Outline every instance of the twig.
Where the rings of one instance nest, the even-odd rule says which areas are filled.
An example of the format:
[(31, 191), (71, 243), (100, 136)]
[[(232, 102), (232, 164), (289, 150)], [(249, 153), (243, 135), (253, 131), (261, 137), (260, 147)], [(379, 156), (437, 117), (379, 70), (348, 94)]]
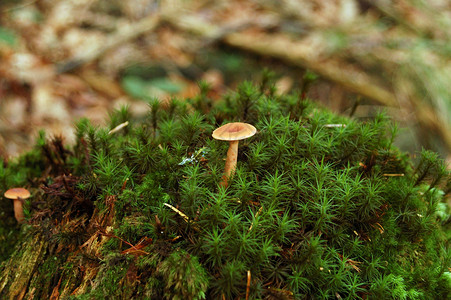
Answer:
[(184, 219), (186, 223), (190, 224), (195, 231), (200, 231), (200, 229), (198, 225), (192, 220), (190, 220), (188, 216), (173, 206), (167, 203), (164, 203), (164, 205), (170, 208), (178, 214)]
[(326, 124), (322, 127), (330, 128), (334, 128), (338, 127), (341, 128), (346, 127), (346, 124)]
[(248, 300), (249, 298), (250, 290), (251, 276), (251, 272), (249, 269), (247, 272), (247, 281), (246, 294), (246, 298), (244, 299)]
[(127, 121), (125, 122), (120, 124), (108, 132), (109, 136), (110, 135), (117, 132), (123, 128), (129, 125), (129, 122)]
[(167, 203), (164, 203), (164, 205), (170, 208), (178, 214), (188, 223), (189, 223), (189, 217), (185, 214), (173, 206)]
[[(121, 238), (113, 234), (107, 233), (102, 230), (98, 230), (91, 238), (82, 245), (81, 244), (81, 248), (87, 246), (89, 241), (95, 236), (98, 234), (108, 237), (116, 238), (120, 240), (122, 242), (130, 246), (130, 248), (123, 251), (122, 250), (122, 254), (125, 254), (133, 251), (143, 253), (148, 255), (149, 253), (138, 248), (132, 244)], [(138, 244), (138, 246), (142, 247), (148, 245), (153, 240), (150, 238), (143, 238)]]
[(133, 246), (130, 248), (122, 251), (121, 254), (126, 254), (131, 253), (131, 254), (135, 253), (139, 253), (148, 255), (149, 253), (141, 249), (147, 246), (151, 243), (152, 243), (153, 239), (151, 238), (144, 237), (138, 242), (137, 246)]
[(6, 13), (7, 12), (8, 12), (19, 9), (23, 8), (27, 6), (29, 6), (37, 2), (37, 0), (34, 0), (27, 2), (23, 4), (22, 4), (12, 7), (1, 10)]
[(374, 223), (378, 226), (373, 225), (375, 224), (370, 224), (373, 228), (377, 228), (380, 232), (380, 234), (383, 234), (385, 230), (381, 224), (379, 223)]

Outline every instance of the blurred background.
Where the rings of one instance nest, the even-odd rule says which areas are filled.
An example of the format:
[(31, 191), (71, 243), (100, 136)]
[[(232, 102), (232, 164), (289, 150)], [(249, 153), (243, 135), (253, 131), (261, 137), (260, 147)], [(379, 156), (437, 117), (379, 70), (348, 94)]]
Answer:
[(259, 81), (265, 68), (274, 72), (278, 93), (299, 92), (340, 114), (363, 120), (370, 118), (380, 111), (385, 111), (401, 127), (396, 142), (400, 148), (413, 154), (424, 148), (439, 152), (444, 159), (451, 160), (451, 2), (446, 0), (196, 0), (22, 0), (0, 0), (0, 156), (4, 159), (16, 156), (32, 146), (39, 130), (44, 128), (48, 136), (61, 135), (69, 145), (73, 140), (73, 124), (82, 117), (88, 117), (94, 124), (103, 125), (112, 110), (126, 104), (136, 117), (147, 114), (149, 100), (157, 98), (164, 102), (171, 97), (195, 97), (199, 92), (198, 82), (202, 80), (210, 83), (209, 97), (214, 101), (232, 90), (243, 80)]

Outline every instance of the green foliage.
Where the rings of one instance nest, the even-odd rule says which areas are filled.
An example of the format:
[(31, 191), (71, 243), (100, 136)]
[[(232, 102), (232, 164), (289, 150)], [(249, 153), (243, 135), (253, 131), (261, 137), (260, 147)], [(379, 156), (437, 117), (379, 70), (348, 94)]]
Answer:
[(5, 44), (9, 46), (15, 46), (17, 42), (17, 37), (15, 33), (6, 28), (2, 27), (0, 27), (0, 45), (3, 44)]
[[(446, 299), (450, 287), (449, 272), (451, 257), (449, 245), (450, 211), (446, 201), (450, 188), (450, 173), (436, 154), (424, 150), (416, 164), (392, 145), (397, 128), (382, 114), (363, 123), (335, 115), (317, 106), (300, 95), (276, 96), (270, 72), (266, 72), (258, 86), (246, 81), (217, 104), (208, 98), (208, 85), (201, 83), (201, 95), (188, 101), (173, 99), (164, 107), (155, 98), (149, 102), (149, 113), (144, 120), (133, 120), (126, 107), (112, 112), (108, 129), (94, 127), (85, 119), (76, 124), (76, 144), (57, 171), (78, 176), (72, 192), (79, 200), (68, 216), (92, 215), (94, 225), (91, 234), (98, 234), (99, 230), (112, 229), (101, 247), (97, 276), (86, 294), (88, 298), (104, 299), (112, 286), (125, 287), (111, 296), (160, 299), (246, 298), (247, 271), (251, 274), (250, 299), (288, 298), (303, 299)], [(228, 144), (211, 138), (212, 131), (221, 124), (234, 121), (250, 121), (258, 130), (258, 135), (240, 142), (237, 168), (227, 188), (220, 185)], [(38, 160), (40, 151), (21, 158), (18, 163), (0, 164), (0, 183), (2, 188), (29, 183), (46, 169), (49, 159)], [(53, 215), (48, 213), (45, 228), (69, 247), (75, 247), (82, 243), (61, 238), (62, 230), (58, 231), (49, 225)], [(60, 194), (44, 195), (44, 199), (63, 199), (71, 188), (62, 186)], [(110, 135), (109, 130), (127, 121), (129, 125)], [(141, 280), (138, 286), (126, 282), (135, 275)], [(36, 216), (43, 207), (33, 207), (31, 213)], [(146, 240), (151, 242), (143, 248), (133, 248)], [(56, 161), (58, 152), (50, 151), (49, 157)], [(43, 178), (49, 187), (56, 178)], [(81, 209), (92, 202), (96, 210)], [(41, 148), (47, 150), (48, 142), (41, 140)], [(304, 81), (314, 80), (314, 76), (307, 74)], [(53, 203), (44, 208), (54, 209)]]
[(99, 269), (99, 273), (92, 285), (90, 293), (90, 298), (99, 299), (126, 299), (131, 297), (132, 292), (127, 285), (127, 273), (130, 267), (130, 258), (113, 253), (106, 256)]
[(126, 75), (122, 80), (121, 84), (125, 91), (132, 96), (138, 98), (147, 100), (149, 98), (149, 94), (157, 94), (162, 92), (166, 92), (171, 94), (175, 94), (179, 92), (183, 88), (182, 84), (171, 81), (169, 78), (164, 77), (156, 78), (152, 80), (146, 80), (140, 77), (132, 75)]
[(180, 300), (185, 299), (205, 299), (208, 285), (208, 280), (206, 272), (195, 256), (192, 256), (184, 250), (176, 250), (157, 267), (157, 274), (163, 277), (163, 282), (165, 282), (165, 297), (168, 299)]

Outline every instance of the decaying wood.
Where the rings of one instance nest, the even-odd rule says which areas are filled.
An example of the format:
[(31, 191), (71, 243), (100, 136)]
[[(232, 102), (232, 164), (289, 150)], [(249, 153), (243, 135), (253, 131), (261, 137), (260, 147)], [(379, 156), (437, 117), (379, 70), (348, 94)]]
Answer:
[(20, 244), (13, 254), (11, 258), (5, 266), (0, 278), (0, 294), (1, 296), (6, 289), (7, 293), (4, 295), (9, 299), (23, 299), (27, 291), (31, 279), (39, 263), (47, 250), (48, 244), (48, 240), (44, 238), (40, 233), (35, 235), (28, 235), (24, 242)]
[[(88, 288), (92, 288), (98, 273), (101, 269), (99, 262), (103, 257), (102, 248), (109, 239), (115, 237), (111, 234), (114, 223), (115, 210), (114, 205), (116, 200), (116, 196), (108, 196), (105, 201), (109, 207), (107, 213), (101, 214), (95, 209), (86, 228), (88, 238), (82, 245), (78, 246), (56, 244), (43, 235), (42, 230), (37, 231), (29, 228), (25, 231), (25, 235), (8, 261), (0, 271), (0, 299), (33, 299), (35, 291), (34, 286), (42, 286), (41, 297), (56, 299), (64, 299), (70, 295), (80, 295), (85, 294)], [(50, 260), (57, 259), (57, 255), (64, 255), (61, 253), (70, 253), (67, 257), (62, 259), (75, 266), (70, 270), (57, 270), (55, 282), (50, 281), (46, 283), (38, 282), (43, 279), (41, 272), (38, 268)], [(70, 222), (81, 224), (85, 222), (85, 217), (81, 217), (75, 220), (61, 220), (73, 228), (77, 225)], [(142, 245), (137, 245), (137, 249), (148, 244), (153, 240), (145, 240)]]

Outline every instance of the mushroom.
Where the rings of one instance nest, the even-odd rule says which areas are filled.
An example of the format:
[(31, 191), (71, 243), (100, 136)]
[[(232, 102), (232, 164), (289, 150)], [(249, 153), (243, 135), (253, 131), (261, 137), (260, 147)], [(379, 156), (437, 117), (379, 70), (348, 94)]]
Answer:
[(224, 173), (222, 181), (220, 186), (228, 187), (228, 180), (233, 174), (235, 170), (237, 162), (238, 151), (238, 147), (239, 141), (250, 137), (254, 135), (257, 131), (255, 127), (249, 124), (245, 123), (237, 122), (232, 122), (234, 123), (229, 123), (222, 126), (213, 131), (212, 136), (213, 138), (218, 140), (229, 141), (229, 149), (228, 149)]
[(14, 188), (7, 190), (4, 194), (5, 197), (9, 199), (13, 199), (14, 207), (14, 211), (15, 217), (16, 219), (19, 223), (23, 221), (24, 217), (23, 208), (23, 200), (28, 198), (30, 197), (30, 193), (27, 189), (21, 188)]

